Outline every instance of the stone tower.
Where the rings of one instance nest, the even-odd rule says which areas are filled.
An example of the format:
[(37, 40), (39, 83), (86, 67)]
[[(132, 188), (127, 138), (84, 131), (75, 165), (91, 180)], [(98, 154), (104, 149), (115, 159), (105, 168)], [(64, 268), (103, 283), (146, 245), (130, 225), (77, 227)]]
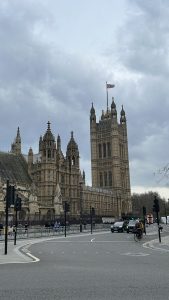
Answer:
[[(54, 136), (51, 131), (50, 126), (50, 122), (47, 123), (48, 126), (46, 132), (43, 137), (44, 138), (40, 137), (39, 144), (39, 152), (41, 156), (41, 161), (39, 165), (39, 175), (37, 172), (38, 180), (38, 193), (40, 205), (44, 207), (50, 207), (53, 205), (54, 197), (53, 197), (55, 189), (56, 183), (56, 172), (55, 168), (56, 152), (56, 145)], [(38, 168), (38, 163), (37, 166)]]
[(107, 108), (106, 112), (102, 111), (101, 119), (98, 124), (96, 121), (96, 117), (95, 110), (92, 102), (92, 106), (90, 112), (90, 129), (91, 151), (92, 187), (102, 188), (113, 191), (118, 203), (120, 212), (125, 213), (131, 210), (131, 198), (129, 168), (128, 149), (127, 128), (125, 112), (122, 105), (120, 121), (118, 124), (116, 105), (112, 97), (111, 109)]

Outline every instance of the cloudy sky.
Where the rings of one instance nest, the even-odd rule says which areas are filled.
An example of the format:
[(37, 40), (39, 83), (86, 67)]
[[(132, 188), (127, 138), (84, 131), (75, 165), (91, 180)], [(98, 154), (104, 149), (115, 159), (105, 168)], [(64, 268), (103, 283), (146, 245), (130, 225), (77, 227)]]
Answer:
[(11, 143), (16, 135), (17, 128), (19, 125), (22, 139), (22, 149), (25, 154), (31, 145), (35, 154), (38, 150), (39, 136), (45, 133), (48, 119), (51, 123), (51, 128), (54, 135), (60, 134), (62, 143), (62, 149), (65, 154), (67, 144), (70, 138), (70, 133), (73, 129), (75, 139), (79, 146), (81, 161), (81, 167), (86, 173), (87, 184), (91, 184), (90, 164), (89, 113), (93, 101), (98, 122), (102, 109), (106, 109), (106, 97), (105, 82), (114, 83), (116, 87), (109, 92), (109, 99), (114, 95), (119, 113), (123, 104), (127, 116), (131, 182), (132, 192), (155, 190), (168, 199), (169, 191), (168, 165), (169, 161), (169, 20), (169, 0), (87, 0), (83, 1), (75, 0), (0, 0), (0, 6), (0, 145), (0, 151), (9, 151)]

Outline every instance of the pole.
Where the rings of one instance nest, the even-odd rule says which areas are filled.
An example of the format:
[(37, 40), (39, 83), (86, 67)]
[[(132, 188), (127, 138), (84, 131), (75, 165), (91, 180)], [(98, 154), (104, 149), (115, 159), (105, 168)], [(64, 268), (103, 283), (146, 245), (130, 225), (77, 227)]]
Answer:
[[(167, 216), (166, 207), (166, 203), (164, 202), (165, 213), (166, 221), (166, 226), (167, 224)], [(164, 201), (165, 201), (165, 200), (164, 199)]]
[(82, 232), (82, 181), (80, 184), (80, 232)]
[(107, 81), (106, 84), (106, 88), (107, 100), (107, 113), (108, 111), (108, 94)]
[[(14, 245), (16, 245), (17, 229), (17, 207), (15, 207), (15, 226), (14, 239)], [(18, 194), (17, 197), (18, 199)], [(16, 199), (16, 201), (17, 201), (17, 200)]]
[(156, 213), (157, 217), (158, 231), (159, 239), (160, 244), (161, 242), (161, 235), (159, 225), (159, 217), (158, 210)]
[(65, 221), (64, 219), (65, 223), (65, 238), (66, 236), (66, 212), (67, 204), (66, 206), (67, 203), (65, 201), (64, 210), (64, 217)]
[(144, 232), (146, 236), (146, 208), (147, 207), (143, 206), (143, 218), (144, 228)]
[(5, 223), (5, 249), (4, 254), (7, 255), (7, 251), (8, 235), (8, 214), (9, 198), (9, 180), (7, 180), (6, 195), (6, 203), (5, 218), (6, 222)]
[(91, 235), (93, 230), (93, 225), (92, 212), (92, 207), (90, 205), (90, 216), (91, 230)]
[(144, 232), (146, 236), (146, 227), (145, 214), (144, 216)]

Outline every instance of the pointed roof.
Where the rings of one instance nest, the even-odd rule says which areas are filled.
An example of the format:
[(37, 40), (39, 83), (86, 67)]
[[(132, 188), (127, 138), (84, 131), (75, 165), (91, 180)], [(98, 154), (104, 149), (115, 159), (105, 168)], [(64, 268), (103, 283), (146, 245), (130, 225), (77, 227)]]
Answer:
[(13, 154), (15, 153), (10, 153), (0, 152), (0, 177), (2, 178), (3, 182), (7, 180), (7, 179), (12, 183), (24, 184), (24, 185), (28, 184), (29, 185), (32, 181), (28, 173), (28, 168), (27, 163), (23, 156), (21, 154), (19, 155)]
[(67, 146), (67, 149), (73, 148), (77, 150), (78, 150), (78, 146), (74, 139), (73, 135), (73, 131), (71, 131), (71, 137), (69, 142)]
[(50, 141), (55, 142), (55, 140), (54, 136), (51, 131), (50, 127), (50, 123), (49, 120), (47, 124), (48, 126), (46, 132), (43, 137), (43, 141)]
[(93, 101), (92, 103), (92, 106), (90, 112), (91, 114), (95, 114), (95, 110), (93, 105)]

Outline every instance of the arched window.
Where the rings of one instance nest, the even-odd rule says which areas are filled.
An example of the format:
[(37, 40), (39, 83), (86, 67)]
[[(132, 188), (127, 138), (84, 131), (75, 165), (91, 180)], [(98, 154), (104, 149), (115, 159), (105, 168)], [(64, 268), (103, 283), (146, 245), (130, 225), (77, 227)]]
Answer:
[(107, 153), (108, 157), (111, 157), (111, 146), (109, 141), (107, 144)]
[(72, 160), (72, 166), (76, 165), (75, 164), (75, 157), (73, 155)]
[(103, 143), (103, 156), (105, 159), (106, 155), (106, 145), (107, 144)]

